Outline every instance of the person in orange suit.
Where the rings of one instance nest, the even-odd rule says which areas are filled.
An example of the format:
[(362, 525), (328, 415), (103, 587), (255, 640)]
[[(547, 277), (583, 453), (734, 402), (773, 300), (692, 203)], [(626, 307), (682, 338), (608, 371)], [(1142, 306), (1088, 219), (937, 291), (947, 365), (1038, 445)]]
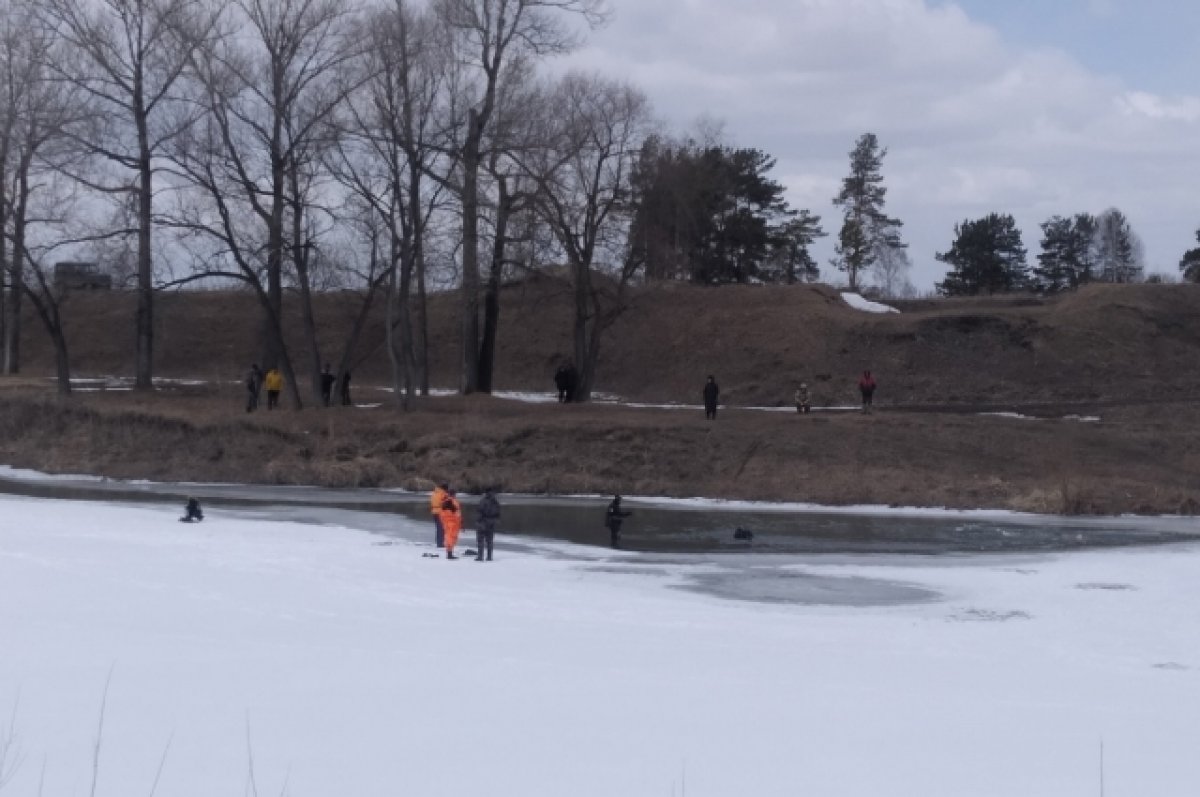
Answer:
[(454, 554), (454, 550), (462, 525), (462, 517), (461, 506), (455, 496), (454, 491), (450, 491), (443, 502), (440, 516), (444, 532), (444, 539), (447, 559), (458, 559)]
[(431, 495), (430, 504), (430, 509), (435, 525), (435, 537), (436, 547), (440, 548), (444, 547), (444, 530), (441, 515), (442, 509), (442, 505), (448, 496), (448, 483), (441, 483), (436, 487)]

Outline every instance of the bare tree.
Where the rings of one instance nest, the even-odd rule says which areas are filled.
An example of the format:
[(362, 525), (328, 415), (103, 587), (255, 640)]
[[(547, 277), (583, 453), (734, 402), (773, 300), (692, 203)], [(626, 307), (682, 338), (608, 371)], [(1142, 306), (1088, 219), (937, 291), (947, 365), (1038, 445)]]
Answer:
[(625, 291), (638, 265), (628, 247), (630, 176), (650, 127), (650, 109), (644, 94), (629, 85), (594, 76), (571, 73), (564, 77), (545, 103), (549, 146), (525, 164), (542, 189), (538, 196), (540, 210), (555, 235), (569, 265), (575, 305), (573, 327), (575, 359), (581, 375), (576, 394), (583, 401), (591, 397), (603, 334), (623, 311)]
[[(195, 64), (202, 120), (176, 139), (170, 154), (174, 173), (187, 182), (169, 224), (207, 238), (213, 244), (190, 278), (225, 277), (244, 281), (255, 291), (263, 311), (263, 365), (282, 368), (295, 408), (303, 404), (283, 331), (283, 300), (285, 268), (290, 258), (302, 291), (309, 291), (307, 253), (313, 245), (311, 220), (317, 211), (312, 168), (330, 130), (329, 117), (362, 77), (353, 67), (361, 52), (357, 8), (336, 0), (234, 0), (224, 36), (211, 38), (196, 54)], [(305, 319), (309, 343), (315, 341), (314, 318), (305, 299)], [(319, 372), (319, 351), (312, 363)]]
[(871, 269), (875, 279), (875, 284), (884, 297), (894, 299), (912, 298), (916, 293), (909, 277), (912, 265), (911, 260), (906, 249), (892, 246), (880, 246), (876, 251), (876, 257)]
[(15, 374), (19, 363), (19, 324), (22, 295), (29, 298), (54, 344), (59, 393), (70, 394), (69, 362), (60, 308), (62, 298), (48, 279), (45, 259), (58, 247), (74, 243), (64, 233), (67, 218), (72, 215), (62, 173), (76, 155), (66, 132), (88, 114), (87, 100), (70, 85), (52, 78), (48, 66), (56, 55), (52, 30), (34, 16), (31, 3), (10, 3), (6, 22), (22, 26), (20, 36), (8, 36), (0, 44), (5, 71), (4, 130), (5, 166), (0, 197), (5, 209), (2, 239), (9, 254), (9, 308), (5, 338), (6, 369)]
[(136, 387), (145, 390), (152, 389), (153, 361), (153, 308), (154, 280), (152, 244), (155, 159), (183, 122), (168, 110), (171, 92), (189, 64), (194, 49), (209, 36), (216, 16), (202, 0), (41, 0), (42, 15), (74, 53), (56, 64), (59, 76), (85, 91), (93, 101), (94, 121), (79, 133), (78, 142), (87, 152), (109, 165), (116, 174), (87, 177), (80, 173), (76, 176), (90, 188), (121, 199), (134, 198), (137, 209), (136, 229), (111, 231), (115, 235), (137, 234), (138, 302), (136, 321)]
[(465, 393), (476, 392), (479, 384), (479, 296), (480, 278), (479, 265), (480, 171), (485, 161), (484, 142), (496, 112), (501, 80), (510, 61), (518, 57), (542, 57), (569, 51), (578, 40), (568, 26), (569, 15), (577, 15), (590, 26), (600, 24), (606, 16), (605, 0), (437, 0), (438, 11), (449, 28), (457, 33), (456, 49), (459, 59), (475, 73), (476, 80), (464, 89), (469, 93), (461, 138), (457, 148), (460, 156), (458, 188), (462, 203), (462, 358), (461, 390)]
[(396, 399), (406, 410), (417, 390), (428, 393), (427, 317), (425, 309), (425, 239), (431, 216), (441, 202), (442, 182), (427, 190), (428, 174), (434, 171), (444, 133), (444, 103), (451, 74), (445, 30), (437, 17), (426, 11), (417, 11), (409, 0), (394, 0), (371, 17), (369, 82), (348, 102), (345, 124), (350, 134), (335, 151), (331, 170), (358, 201), (372, 212), (376, 220), (361, 225), (370, 235), (373, 260), (385, 249), (388, 266), (382, 273), (387, 280), (387, 342)]
[(14, 231), (11, 224), (13, 208), (17, 201), (14, 194), (20, 182), (13, 178), (24, 155), (22, 151), (26, 132), (24, 119), (29, 105), (29, 96), (41, 78), (41, 56), (36, 50), (38, 27), (31, 27), (31, 4), (17, 0), (3, 0), (0, 4), (0, 67), (3, 71), (0, 98), (0, 278), (6, 289), (0, 309), (0, 316), (3, 339), (3, 373), (8, 374), (18, 373), (20, 363), (21, 307), (23, 276), (23, 258), (17, 253), (10, 255), (9, 240)]

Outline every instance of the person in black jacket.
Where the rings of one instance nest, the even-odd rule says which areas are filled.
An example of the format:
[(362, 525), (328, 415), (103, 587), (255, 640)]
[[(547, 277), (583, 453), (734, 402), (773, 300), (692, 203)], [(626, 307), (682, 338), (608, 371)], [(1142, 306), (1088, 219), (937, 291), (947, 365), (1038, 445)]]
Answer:
[(325, 407), (330, 407), (333, 387), (336, 381), (336, 377), (331, 371), (330, 365), (326, 363), (320, 377), (320, 384), (323, 403)]
[(252, 412), (257, 409), (264, 376), (263, 372), (259, 367), (257, 363), (251, 365), (252, 366), (246, 381), (246, 385), (248, 393), (246, 412)]
[(483, 496), (477, 509), (476, 531), (477, 545), (477, 551), (476, 561), (484, 561), (485, 555), (488, 562), (493, 560), (493, 547), (495, 530), (500, 516), (500, 506), (492, 488), (488, 488)]
[(630, 516), (633, 513), (627, 511), (623, 511), (621, 507), (621, 497), (615, 494), (613, 499), (608, 506), (606, 511), (605, 524), (610, 533), (611, 548), (620, 548), (621, 534), (621, 529), (624, 519)]
[(719, 388), (713, 375), (708, 375), (703, 391), (706, 419), (715, 420), (717, 413), (719, 393)]
[(352, 406), (350, 389), (351, 381), (351, 374), (349, 370), (345, 370), (342, 374), (341, 379), (341, 404), (344, 406)]

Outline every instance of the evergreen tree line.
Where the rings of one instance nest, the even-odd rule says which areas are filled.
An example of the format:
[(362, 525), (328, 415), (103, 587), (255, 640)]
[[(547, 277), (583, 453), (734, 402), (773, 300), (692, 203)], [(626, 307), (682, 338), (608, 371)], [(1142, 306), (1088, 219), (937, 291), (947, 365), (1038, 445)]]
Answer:
[(1113, 207), (1098, 215), (1080, 213), (1070, 217), (1055, 215), (1042, 224), (1041, 251), (1034, 266), (1029, 264), (1021, 233), (1012, 215), (993, 213), (977, 220), (966, 220), (955, 226), (955, 238), (949, 250), (935, 256), (950, 267), (945, 279), (937, 285), (938, 292), (948, 296), (989, 294), (1019, 291), (1056, 293), (1093, 282), (1132, 283), (1145, 280), (1141, 242), (1123, 212)]

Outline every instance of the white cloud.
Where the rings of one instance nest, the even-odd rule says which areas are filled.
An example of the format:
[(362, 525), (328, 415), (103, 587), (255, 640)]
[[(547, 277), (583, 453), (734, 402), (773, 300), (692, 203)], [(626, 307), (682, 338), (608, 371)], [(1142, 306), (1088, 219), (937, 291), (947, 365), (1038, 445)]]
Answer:
[(838, 218), (829, 202), (846, 168), (848, 150), (861, 132), (873, 130), (890, 150), (885, 166), (891, 212), (905, 221), (919, 284), (929, 287), (945, 270), (932, 259), (935, 251), (947, 248), (955, 221), (994, 210), (1016, 214), (1032, 257), (1037, 250), (1038, 224), (1053, 213), (1096, 212), (1113, 205), (1123, 208), (1146, 241), (1149, 259), (1169, 267), (1190, 243), (1200, 216), (1190, 189), (1200, 181), (1200, 160), (1194, 157), (1194, 141), (1200, 129), (1200, 97), (1162, 97), (1091, 72), (1061, 52), (1007, 42), (954, 5), (933, 5), (923, 0), (744, 0), (734, 6), (723, 0), (615, 0), (616, 20), (572, 60), (629, 78), (645, 88), (666, 120), (680, 128), (704, 112), (727, 119), (729, 135), (739, 144), (762, 148), (779, 159), (778, 175), (789, 187), (794, 202), (824, 216), (828, 231), (835, 232)]

